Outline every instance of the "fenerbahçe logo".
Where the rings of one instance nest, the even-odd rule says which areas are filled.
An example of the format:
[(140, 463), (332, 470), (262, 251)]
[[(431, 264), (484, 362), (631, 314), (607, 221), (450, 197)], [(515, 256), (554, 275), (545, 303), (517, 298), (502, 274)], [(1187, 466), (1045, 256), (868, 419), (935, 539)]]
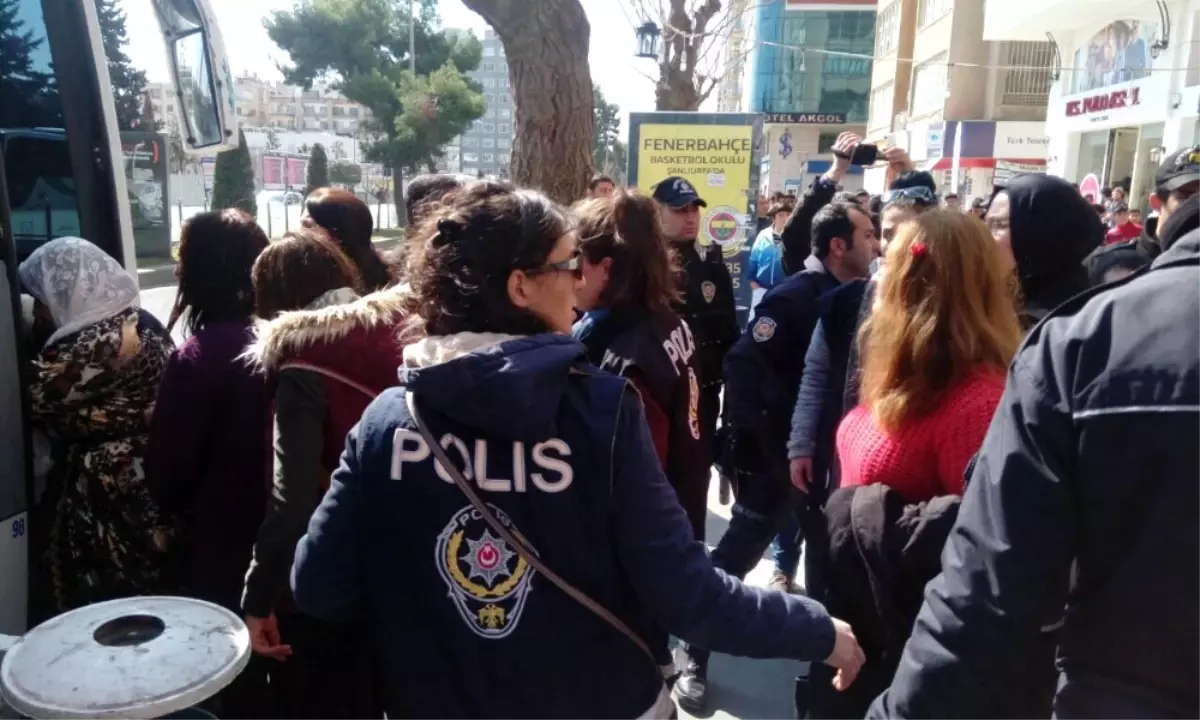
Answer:
[(737, 210), (728, 206), (719, 206), (713, 208), (706, 216), (702, 223), (703, 232), (710, 241), (720, 246), (724, 257), (730, 257), (737, 254), (741, 249), (741, 245), (738, 241), (741, 235)]
[[(516, 628), (525, 606), (535, 572), (521, 556), (495, 533), (474, 507), (469, 505), (457, 513), (438, 536), (435, 553), (437, 568), (448, 588), (448, 596), (455, 605), (467, 626), (479, 636), (490, 639), (505, 638)], [(490, 504), (489, 508), (504, 527), (515, 533), (512, 522), (503, 511)]]

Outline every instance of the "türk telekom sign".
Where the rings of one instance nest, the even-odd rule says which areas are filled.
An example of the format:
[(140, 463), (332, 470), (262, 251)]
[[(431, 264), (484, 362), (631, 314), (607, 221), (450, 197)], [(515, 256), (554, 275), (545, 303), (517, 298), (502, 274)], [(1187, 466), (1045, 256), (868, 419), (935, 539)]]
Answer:
[(1134, 87), (1115, 91), (1101, 93), (1079, 99), (1068, 101), (1066, 107), (1066, 116), (1071, 117), (1090, 115), (1140, 105), (1140, 88)]

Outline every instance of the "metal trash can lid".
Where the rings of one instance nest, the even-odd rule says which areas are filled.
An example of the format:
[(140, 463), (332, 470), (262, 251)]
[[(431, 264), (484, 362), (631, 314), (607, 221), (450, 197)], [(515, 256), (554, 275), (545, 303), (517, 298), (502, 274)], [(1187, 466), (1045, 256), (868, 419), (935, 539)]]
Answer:
[(250, 654), (249, 632), (240, 617), (220, 606), (200, 600), (177, 597), (148, 596), (114, 600), (86, 606), (48, 620), (25, 635), (4, 657), (0, 667), (0, 693), (13, 710), (34, 719), (65, 718), (157, 718), (202, 702), (228, 685), (248, 663)]

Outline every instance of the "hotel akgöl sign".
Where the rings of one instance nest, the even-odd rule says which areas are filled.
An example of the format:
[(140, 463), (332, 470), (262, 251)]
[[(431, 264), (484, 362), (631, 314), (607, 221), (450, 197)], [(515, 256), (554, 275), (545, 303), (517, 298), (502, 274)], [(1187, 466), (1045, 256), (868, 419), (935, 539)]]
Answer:
[(633, 113), (630, 122), (630, 184), (647, 191), (667, 177), (676, 176), (688, 179), (708, 205), (700, 210), (698, 241), (704, 246), (717, 245), (730, 272), (739, 309), (748, 313), (751, 297), (748, 273), (748, 253), (756, 218), (757, 165), (755, 148), (761, 137), (760, 116), (745, 114), (667, 113)]
[(842, 113), (764, 113), (764, 122), (770, 124), (847, 124), (846, 115)]

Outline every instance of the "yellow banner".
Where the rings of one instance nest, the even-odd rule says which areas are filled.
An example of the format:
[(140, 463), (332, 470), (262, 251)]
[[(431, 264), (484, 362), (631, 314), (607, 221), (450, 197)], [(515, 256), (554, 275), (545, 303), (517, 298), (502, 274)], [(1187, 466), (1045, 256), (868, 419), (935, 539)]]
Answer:
[(690, 181), (708, 205), (702, 212), (700, 227), (700, 242), (705, 245), (714, 242), (722, 246), (724, 257), (730, 257), (742, 250), (746, 240), (744, 228), (753, 156), (753, 128), (749, 126), (708, 125), (642, 124), (639, 129), (637, 180), (639, 186), (648, 189), (668, 176), (680, 176)]

